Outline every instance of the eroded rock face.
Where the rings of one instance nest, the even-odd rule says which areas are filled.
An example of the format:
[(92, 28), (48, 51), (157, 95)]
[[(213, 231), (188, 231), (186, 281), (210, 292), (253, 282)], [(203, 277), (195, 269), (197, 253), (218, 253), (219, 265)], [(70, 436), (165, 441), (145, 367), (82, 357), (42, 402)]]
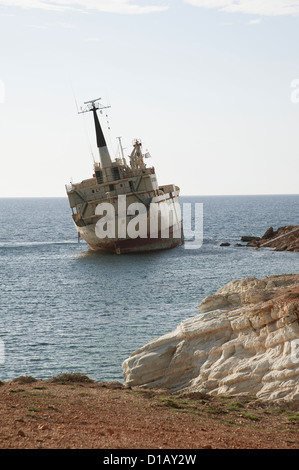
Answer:
[(216, 394), (239, 395), (254, 395), (265, 400), (299, 400), (299, 274), (271, 276), (263, 279), (251, 278), (233, 281), (219, 289), (215, 295), (205, 298), (198, 308), (202, 313), (180, 323), (174, 331), (152, 341), (132, 354), (123, 364), (123, 368), (125, 383), (130, 386), (142, 386), (154, 388), (167, 388), (172, 391), (185, 390)]

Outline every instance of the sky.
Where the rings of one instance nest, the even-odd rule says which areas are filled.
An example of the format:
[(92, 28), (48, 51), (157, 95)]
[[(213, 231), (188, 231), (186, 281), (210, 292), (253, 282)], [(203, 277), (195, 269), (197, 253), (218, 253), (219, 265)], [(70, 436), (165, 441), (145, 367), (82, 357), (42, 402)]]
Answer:
[(109, 107), (99, 115), (112, 158), (118, 156), (117, 137), (121, 136), (125, 154), (130, 154), (134, 138), (140, 138), (152, 157), (145, 162), (155, 167), (159, 184), (175, 184), (181, 188), (182, 195), (297, 194), (299, 167), (299, 0), (0, 0), (0, 197), (65, 197), (65, 184), (89, 178), (93, 175), (93, 158), (98, 159), (92, 114), (77, 114), (86, 101), (101, 97), (101, 103)]

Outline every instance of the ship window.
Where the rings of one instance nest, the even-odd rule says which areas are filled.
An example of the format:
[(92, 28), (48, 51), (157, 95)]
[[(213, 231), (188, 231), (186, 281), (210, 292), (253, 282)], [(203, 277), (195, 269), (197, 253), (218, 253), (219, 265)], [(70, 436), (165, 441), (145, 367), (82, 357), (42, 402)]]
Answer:
[(98, 170), (95, 172), (96, 174), (97, 181), (100, 185), (103, 181), (103, 178), (102, 171), (100, 170)]
[(119, 180), (120, 178), (119, 168), (117, 167), (113, 167), (112, 169), (114, 180)]
[(129, 181), (129, 184), (131, 192), (134, 192), (134, 188), (133, 183), (132, 181)]
[(112, 191), (114, 191), (115, 188), (113, 184), (110, 184), (109, 186), (109, 190)]

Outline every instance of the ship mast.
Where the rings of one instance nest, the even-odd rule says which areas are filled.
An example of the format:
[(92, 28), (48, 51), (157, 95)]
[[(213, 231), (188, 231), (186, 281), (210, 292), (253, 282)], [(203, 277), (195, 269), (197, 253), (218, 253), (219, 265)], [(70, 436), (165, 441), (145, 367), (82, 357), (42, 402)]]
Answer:
[(84, 102), (85, 108), (80, 110), (79, 114), (89, 112), (93, 112), (95, 126), (97, 146), (99, 150), (99, 154), (101, 167), (103, 169), (112, 168), (112, 161), (110, 155), (103, 132), (101, 126), (97, 113), (97, 110), (100, 110), (101, 113), (103, 109), (109, 108), (111, 106), (102, 106), (99, 102), (101, 98)]

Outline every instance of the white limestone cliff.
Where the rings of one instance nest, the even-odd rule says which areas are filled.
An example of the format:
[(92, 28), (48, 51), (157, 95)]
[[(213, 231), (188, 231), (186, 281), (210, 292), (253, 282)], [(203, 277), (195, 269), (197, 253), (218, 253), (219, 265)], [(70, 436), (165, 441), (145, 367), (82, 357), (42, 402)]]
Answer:
[(233, 281), (218, 290), (215, 294), (204, 299), (198, 308), (202, 313), (192, 318), (182, 321), (175, 330), (150, 342), (132, 354), (123, 364), (125, 384), (129, 386), (142, 386), (152, 388), (166, 388), (172, 391), (193, 391), (211, 394), (230, 395), (254, 395), (263, 400), (299, 400), (299, 274), (287, 274), (267, 277), (263, 279), (251, 278)]

